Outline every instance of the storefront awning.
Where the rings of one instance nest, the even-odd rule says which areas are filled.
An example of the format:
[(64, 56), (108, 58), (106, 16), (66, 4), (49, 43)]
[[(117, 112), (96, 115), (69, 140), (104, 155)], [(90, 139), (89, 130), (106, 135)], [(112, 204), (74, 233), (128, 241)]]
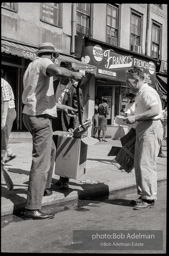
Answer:
[[(32, 60), (36, 57), (36, 54), (37, 48), (35, 48), (27, 46), (17, 43), (5, 40), (1, 40), (1, 52), (2, 52), (16, 56), (23, 57)], [(58, 58), (57, 59), (59, 65), (62, 61), (63, 61), (72, 63), (72, 67), (77, 70), (82, 70), (87, 71), (91, 73), (96, 73), (96, 67), (82, 62), (73, 58), (74, 57), (67, 56), (60, 54)]]
[(156, 75), (158, 79), (162, 81), (166, 86), (167, 84), (167, 77), (159, 75)]
[(162, 96), (168, 95), (167, 94), (167, 77), (165, 76), (160, 75), (156, 74), (156, 76), (155, 87), (158, 93)]
[(31, 47), (30, 47), (20, 44), (9, 41), (3, 40), (1, 40), (1, 52), (8, 53), (6, 54), (11, 54), (15, 56), (23, 57), (28, 59), (32, 59), (31, 60), (35, 58), (36, 56), (36, 50), (38, 49)]

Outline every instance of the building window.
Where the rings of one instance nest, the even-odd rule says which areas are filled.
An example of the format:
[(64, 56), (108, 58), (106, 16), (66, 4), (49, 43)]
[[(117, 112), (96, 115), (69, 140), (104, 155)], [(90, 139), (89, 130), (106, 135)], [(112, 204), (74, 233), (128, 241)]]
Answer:
[(152, 26), (152, 44), (151, 53), (151, 57), (155, 58), (159, 58), (160, 54), (160, 49), (161, 33), (161, 26), (156, 24), (157, 23), (153, 23)]
[(139, 15), (133, 12), (131, 14), (131, 27), (130, 40), (131, 50), (136, 52), (141, 53), (141, 28), (142, 16)]
[(51, 24), (55, 26), (62, 27), (62, 4), (60, 3), (42, 3), (41, 6), (41, 21)]
[(118, 44), (118, 25), (119, 27), (118, 22), (118, 7), (117, 7), (113, 5), (107, 4), (107, 25), (106, 42), (112, 45), (113, 45), (117, 46)]
[(18, 4), (17, 3), (3, 2), (1, 5), (1, 7), (12, 11), (17, 12), (18, 10)]
[(90, 11), (91, 7), (90, 5), (92, 4), (88, 3), (77, 3), (77, 15), (76, 28), (77, 32), (81, 33), (87, 36), (89, 36), (90, 20), (90, 14), (91, 16)]

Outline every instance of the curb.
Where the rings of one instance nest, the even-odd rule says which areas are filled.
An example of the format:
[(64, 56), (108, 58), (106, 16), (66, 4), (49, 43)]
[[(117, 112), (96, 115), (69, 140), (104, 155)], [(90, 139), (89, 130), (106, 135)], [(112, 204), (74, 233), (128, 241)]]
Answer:
[[(83, 200), (85, 199), (87, 200), (95, 198), (103, 197), (111, 195), (115, 196), (120, 193), (123, 193), (128, 190), (135, 189), (136, 185), (133, 184), (125, 186), (120, 186), (122, 187), (113, 189), (111, 188), (113, 187), (103, 183), (100, 183), (96, 184), (85, 184), (79, 185), (83, 188), (80, 190), (73, 190), (70, 186), (70, 189), (63, 194), (64, 193), (59, 193), (55, 190), (53, 190), (54, 194), (52, 196), (43, 198), (42, 209), (47, 207), (50, 206), (54, 205), (56, 206), (60, 204), (62, 205), (64, 204), (65, 205), (69, 203), (74, 201), (75, 202), (79, 200)], [(1, 217), (10, 216), (8, 215), (16, 214), (24, 210), (25, 202), (26, 204), (26, 199), (21, 198), (23, 199), (17, 204), (11, 204), (11, 202), (7, 205), (3, 207), (1, 205)], [(162, 182), (166, 181), (166, 178), (159, 178), (157, 182), (159, 183)]]

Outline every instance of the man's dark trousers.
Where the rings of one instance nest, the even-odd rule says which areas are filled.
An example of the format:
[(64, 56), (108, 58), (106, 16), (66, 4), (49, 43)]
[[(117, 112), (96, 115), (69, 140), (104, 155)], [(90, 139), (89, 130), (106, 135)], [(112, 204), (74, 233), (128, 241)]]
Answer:
[(53, 139), (52, 120), (49, 116), (45, 115), (37, 116), (29, 116), (23, 113), (23, 120), (24, 124), (28, 130), (32, 134), (33, 144), (32, 159), (32, 163), (30, 172), (28, 188), (27, 201), (25, 208), (31, 210), (41, 209), (41, 204), (45, 189), (50, 187), (51, 183), (56, 154), (56, 148)]

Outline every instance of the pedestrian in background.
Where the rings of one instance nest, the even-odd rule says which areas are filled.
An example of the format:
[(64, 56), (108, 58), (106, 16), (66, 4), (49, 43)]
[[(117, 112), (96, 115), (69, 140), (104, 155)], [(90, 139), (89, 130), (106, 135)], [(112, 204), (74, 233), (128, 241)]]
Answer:
[(4, 157), (4, 161), (5, 163), (15, 158), (16, 156), (13, 151), (9, 148), (9, 140), (10, 134), (12, 130), (14, 120), (16, 119), (15, 100), (13, 91), (11, 85), (3, 78), (4, 74), (4, 72), (1, 68), (1, 80), (2, 96), (3, 106), (1, 110), (2, 120), (2, 125), (4, 130), (4, 134), (6, 143), (6, 152)]
[(99, 104), (99, 100), (96, 96), (95, 101), (94, 113), (93, 122), (93, 137), (95, 138), (98, 131), (98, 117), (99, 115), (98, 110)]
[(103, 137), (102, 136), (102, 141), (106, 142), (105, 138), (107, 127), (107, 116), (109, 113), (109, 107), (107, 103), (107, 99), (106, 97), (102, 97), (102, 103), (99, 104), (98, 109), (98, 114), (99, 112), (98, 119), (98, 137), (99, 141), (101, 141), (100, 136), (101, 131), (102, 131)]
[(26, 127), (32, 135), (33, 145), (32, 158), (32, 162), (28, 186), (27, 202), (25, 207), (24, 218), (40, 219), (53, 218), (54, 214), (48, 214), (41, 211), (42, 198), (50, 187), (56, 154), (56, 148), (53, 140), (52, 119), (53, 118), (57, 117), (57, 107), (63, 109), (67, 112), (68, 110), (73, 111), (75, 110), (71, 107), (56, 103), (53, 84), (53, 76), (73, 78), (78, 79), (82, 79), (82, 74), (78, 72), (74, 72), (62, 67), (58, 67), (54, 64), (55, 60), (59, 55), (53, 44), (46, 42), (39, 47), (37, 52), (37, 56), (29, 65), (25, 72), (23, 80), (24, 89), (23, 91), (22, 100), (24, 105), (23, 112), (23, 120)]
[(136, 139), (134, 159), (134, 163), (136, 179), (137, 193), (141, 196), (136, 200), (134, 202), (135, 206), (134, 207), (135, 210), (149, 208), (153, 206), (157, 197), (157, 170), (156, 163), (161, 143), (163, 136), (163, 129), (161, 121), (162, 115), (162, 106), (160, 98), (156, 90), (149, 86), (144, 80), (144, 74), (142, 69), (135, 67), (127, 71), (127, 84), (134, 93), (136, 93), (135, 104), (135, 115), (126, 117), (127, 122), (130, 124), (137, 122), (136, 129)]

